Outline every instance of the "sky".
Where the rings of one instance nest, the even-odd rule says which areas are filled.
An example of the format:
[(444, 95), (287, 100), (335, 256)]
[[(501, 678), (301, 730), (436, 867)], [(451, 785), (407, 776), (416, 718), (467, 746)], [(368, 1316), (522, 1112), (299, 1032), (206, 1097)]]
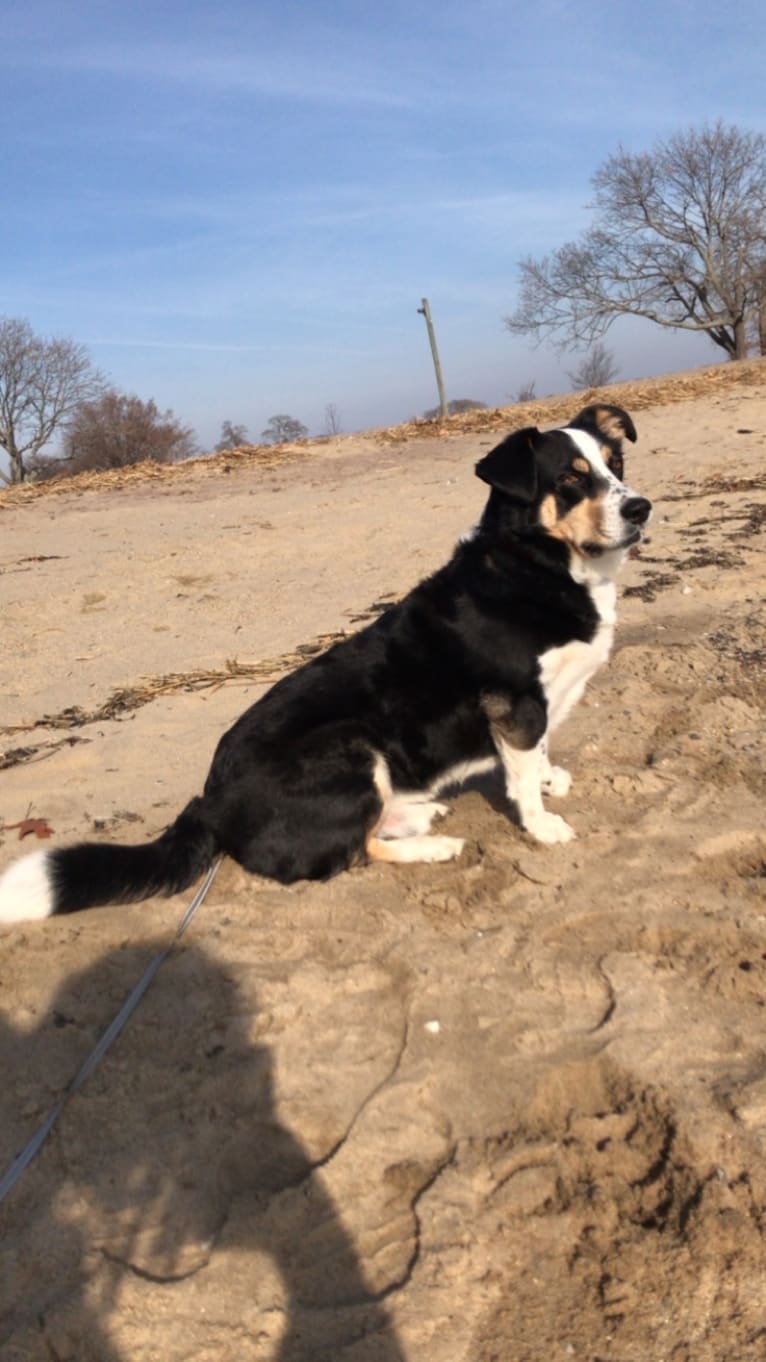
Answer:
[[(762, 132), (765, 17), (761, 0), (742, 0), (734, 9), (708, 0), (580, 0), (505, 0), (128, 0), (6, 0), (3, 7), (2, 176), (5, 203), (0, 218), (0, 316), (26, 319), (39, 335), (65, 335), (79, 342), (115, 386), (172, 411), (210, 450), (225, 419), (245, 426), (256, 440), (272, 415), (287, 412), (321, 435), (330, 403), (346, 431), (407, 420), (438, 401), (420, 299), (430, 300), (448, 396), (504, 405), (532, 379), (539, 395), (568, 390), (567, 372), (579, 359), (510, 335), (502, 320), (516, 306), (519, 259), (544, 254), (577, 236), (588, 223), (592, 173), (618, 147), (641, 151), (679, 129), (720, 118)], [(627, 321), (606, 337), (625, 379), (723, 359), (706, 338)]]

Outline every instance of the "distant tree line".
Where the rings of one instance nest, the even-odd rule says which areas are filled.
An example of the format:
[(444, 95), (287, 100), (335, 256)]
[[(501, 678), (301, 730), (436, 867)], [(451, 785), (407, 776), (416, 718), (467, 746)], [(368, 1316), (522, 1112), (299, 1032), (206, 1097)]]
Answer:
[(602, 342), (597, 342), (583, 358), (574, 370), (566, 372), (574, 390), (579, 390), (606, 386), (616, 378), (619, 372), (619, 366), (612, 353)]
[(223, 420), (221, 435), (215, 447), (217, 453), (240, 448), (249, 444), (247, 426), (233, 423), (229, 420)]
[[(487, 404), (481, 401), (470, 399), (454, 399), (447, 402), (447, 407), (449, 415), (463, 413), (471, 410), (486, 409)], [(427, 410), (423, 414), (423, 419), (431, 420), (438, 419), (441, 413), (439, 406)]]
[(29, 474), (39, 480), (71, 476), (88, 471), (117, 469), (146, 461), (165, 463), (180, 461), (193, 456), (198, 450), (192, 429), (182, 425), (171, 411), (161, 412), (153, 400), (146, 401), (107, 387), (99, 397), (78, 406), (63, 431), (58, 455), (46, 457), (38, 454), (29, 463)]
[(303, 439), (308, 437), (308, 428), (298, 420), (287, 414), (278, 414), (271, 417), (266, 427), (260, 435), (264, 443), (278, 445)]
[[(264, 444), (278, 445), (307, 438), (309, 434), (307, 427), (300, 421), (288, 414), (278, 414), (271, 417), (260, 438)], [(248, 436), (248, 429), (245, 425), (226, 420), (222, 424), (221, 436), (215, 447), (216, 452), (221, 452), (253, 445)], [(330, 402), (325, 409), (325, 432), (328, 436), (337, 435), (341, 429), (341, 416), (336, 404)]]
[[(91, 363), (84, 347), (67, 338), (38, 336), (24, 319), (0, 318), (0, 446), (8, 455), (8, 473), (0, 467), (0, 481), (13, 485), (34, 477), (40, 479), (73, 475), (86, 470), (118, 468), (147, 459), (162, 462), (182, 460), (197, 452), (192, 430), (181, 424), (171, 411), (160, 412), (155, 403), (117, 391)], [(43, 451), (55, 437), (60, 444), (57, 456), (46, 456)]]
[(27, 321), (3, 317), (0, 321), (0, 446), (8, 455), (9, 472), (0, 471), (0, 480), (12, 484), (23, 482), (41, 456), (42, 450), (83, 403), (97, 399), (104, 387), (104, 378), (92, 365), (85, 348), (66, 338), (43, 339), (35, 334)]
[[(89, 470), (116, 469), (147, 460), (163, 463), (182, 461), (199, 452), (193, 432), (170, 411), (160, 411), (155, 402), (119, 391), (93, 365), (84, 347), (69, 338), (38, 336), (26, 320), (0, 317), (0, 448), (7, 455), (8, 471), (0, 467), (0, 482), (13, 486), (31, 478), (39, 480), (71, 476)], [(260, 438), (265, 443), (277, 445), (307, 438), (308, 427), (287, 413), (272, 415)], [(225, 420), (217, 451), (240, 447), (248, 442), (247, 426)], [(326, 433), (337, 434), (341, 427), (338, 406), (329, 403), (326, 409)], [(55, 455), (46, 451), (54, 439), (58, 445)]]

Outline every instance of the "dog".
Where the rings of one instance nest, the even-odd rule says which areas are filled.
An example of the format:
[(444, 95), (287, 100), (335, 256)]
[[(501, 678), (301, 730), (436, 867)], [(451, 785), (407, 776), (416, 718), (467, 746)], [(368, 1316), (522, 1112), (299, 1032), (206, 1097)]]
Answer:
[(92, 843), (34, 853), (14, 863), (0, 879), (0, 922), (31, 919), (184, 891), (224, 852), (251, 872), (288, 884), (301, 879), (323, 880), (364, 861), (399, 863), (448, 861), (461, 855), (463, 839), (431, 832), (432, 823), (449, 811), (438, 795), (501, 763), (507, 794), (522, 830), (542, 844), (566, 843), (576, 836), (567, 821), (544, 807), (543, 796), (566, 796), (571, 776), (548, 760), (547, 737), (566, 718), (593, 674), (609, 658), (615, 622), (616, 575), (649, 520), (652, 505), (623, 482), (623, 440), (637, 440), (631, 416), (615, 405), (586, 406), (566, 427), (545, 432), (530, 427), (510, 434), (474, 466), (490, 491), (479, 522), (459, 541), (449, 561), (373, 622), (278, 682), (233, 724), (218, 745), (203, 791), (155, 841), (134, 847)]

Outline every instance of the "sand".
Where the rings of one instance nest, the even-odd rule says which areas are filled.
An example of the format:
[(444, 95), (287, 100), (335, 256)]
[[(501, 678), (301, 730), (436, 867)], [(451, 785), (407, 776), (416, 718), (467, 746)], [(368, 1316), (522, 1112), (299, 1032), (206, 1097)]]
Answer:
[[(5, 1362), (558, 1362), (760, 1362), (766, 1354), (766, 929), (763, 731), (766, 372), (756, 365), (747, 384), (718, 369), (685, 400), (636, 403), (639, 444), (628, 452), (630, 482), (656, 504), (648, 542), (623, 573), (614, 657), (558, 737), (553, 755), (575, 776), (562, 810), (579, 835), (571, 846), (538, 847), (509, 822), (497, 780), (456, 796), (444, 830), (468, 840), (455, 865), (361, 868), (324, 885), (273, 886), (225, 863), (207, 901), (135, 1016), (0, 1209), (0, 1357)], [(320, 642), (350, 630), (443, 561), (484, 501), (472, 464), (498, 437), (481, 423), (348, 438), (295, 449), (284, 460), (241, 457), (142, 479), (104, 480), (0, 498), (0, 593), (2, 601), (0, 823), (47, 819), (55, 846), (84, 835), (136, 841), (154, 835), (200, 787), (216, 740), (232, 718)], [(18, 927), (0, 935), (0, 1173), (33, 1132), (175, 925), (190, 895)], [(0, 868), (34, 843), (14, 829), (0, 833)]]

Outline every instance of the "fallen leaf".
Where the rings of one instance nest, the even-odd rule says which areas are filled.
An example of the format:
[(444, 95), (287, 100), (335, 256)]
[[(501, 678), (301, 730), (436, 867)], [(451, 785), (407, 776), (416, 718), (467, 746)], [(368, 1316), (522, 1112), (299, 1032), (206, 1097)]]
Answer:
[(2, 825), (1, 831), (19, 830), (19, 840), (31, 834), (40, 839), (44, 839), (49, 837), (53, 834), (53, 830), (45, 819), (37, 818), (27, 818), (16, 824), (8, 825)]

